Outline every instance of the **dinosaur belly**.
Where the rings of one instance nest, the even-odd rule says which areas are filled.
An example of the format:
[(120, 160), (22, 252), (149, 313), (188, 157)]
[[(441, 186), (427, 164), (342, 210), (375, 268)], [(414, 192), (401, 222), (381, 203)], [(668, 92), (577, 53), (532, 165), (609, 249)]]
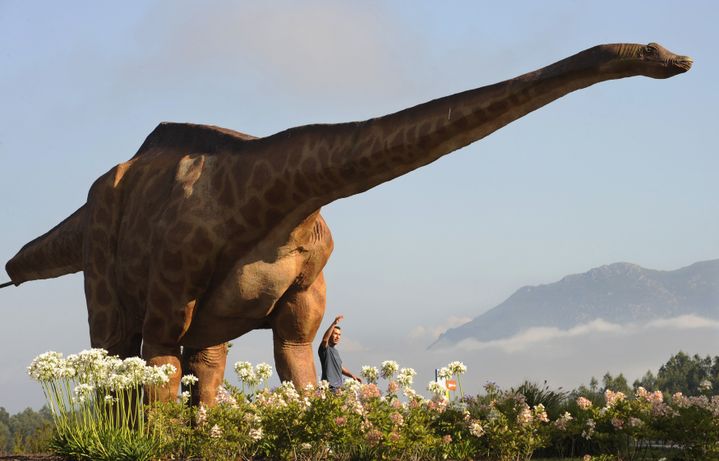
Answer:
[(290, 290), (303, 290), (310, 286), (320, 274), (332, 251), (333, 244), (330, 232), (319, 213), (315, 213), (292, 231), (283, 245), (273, 245), (269, 242), (263, 242), (237, 261), (223, 280), (204, 297), (187, 333), (182, 343), (196, 343), (198, 337), (202, 337), (202, 343), (212, 336), (214, 341), (220, 342), (237, 337), (252, 329), (265, 327), (267, 317), (271, 315), (278, 301)]

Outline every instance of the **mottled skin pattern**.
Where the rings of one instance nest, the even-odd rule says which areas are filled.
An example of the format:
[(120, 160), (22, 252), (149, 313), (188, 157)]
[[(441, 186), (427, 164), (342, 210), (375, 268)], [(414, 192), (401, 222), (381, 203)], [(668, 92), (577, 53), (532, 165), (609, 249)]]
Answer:
[(427, 164), (486, 135), (568, 93), (602, 81), (640, 75), (663, 79), (689, 70), (692, 61), (655, 45), (614, 44), (597, 46), (539, 70), (500, 83), (446, 97), (389, 115), (361, 122), (298, 127), (261, 139), (217, 127), (167, 123), (157, 126), (132, 159), (113, 168), (92, 185), (85, 205), (48, 233), (27, 244), (5, 267), (14, 284), (84, 270), (92, 347), (102, 347), (123, 357), (140, 354), (152, 364), (174, 363), (180, 371), (159, 397), (168, 400), (176, 394), (181, 373), (193, 373), (200, 378), (193, 400), (211, 404), (224, 373), (227, 341), (256, 328), (273, 329), (275, 362), (279, 377), (300, 386), (317, 381), (311, 345), (325, 310), (325, 284), (322, 271), (333, 248), (332, 237), (318, 210), (336, 199), (357, 194)]

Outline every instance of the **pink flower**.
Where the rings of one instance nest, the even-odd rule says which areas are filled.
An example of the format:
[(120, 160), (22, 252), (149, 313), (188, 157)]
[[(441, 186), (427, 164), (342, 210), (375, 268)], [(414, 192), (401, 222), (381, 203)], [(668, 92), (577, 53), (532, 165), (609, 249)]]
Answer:
[(361, 386), (360, 391), (360, 396), (362, 400), (369, 400), (374, 398), (378, 398), (382, 395), (379, 389), (374, 383), (369, 383), (371, 384), (366, 384)]
[(549, 419), (544, 406), (545, 405), (541, 404), (541, 403), (533, 407), (534, 416), (540, 421), (545, 423), (549, 421)]
[(652, 405), (651, 412), (652, 416), (657, 417), (671, 417), (677, 414), (675, 410), (665, 403), (661, 402)]
[(448, 444), (452, 442), (452, 438), (451, 435), (447, 434), (442, 437), (442, 441), (444, 444)]
[(378, 443), (382, 440), (382, 434), (379, 430), (375, 429), (370, 429), (372, 430), (368, 431), (365, 437), (368, 442), (373, 445), (377, 444)]
[(652, 403), (659, 403), (663, 402), (663, 394), (661, 391), (657, 390), (650, 394), (649, 398)]
[(390, 418), (393, 423), (394, 424), (398, 426), (402, 426), (404, 422), (403, 416), (399, 413), (397, 412), (393, 412), (390, 416)]
[(637, 398), (644, 400), (653, 404), (659, 403), (663, 402), (663, 395), (661, 391), (648, 392), (645, 388), (639, 386), (635, 393)]
[(616, 403), (621, 401), (625, 399), (625, 394), (621, 392), (614, 392), (608, 389), (605, 392), (606, 407), (613, 407)]
[(401, 437), (400, 436), (399, 434), (395, 432), (391, 432), (388, 437), (388, 438), (390, 441), (395, 443), (399, 441)]
[(387, 392), (390, 394), (392, 394), (396, 393), (399, 388), (399, 386), (397, 382), (393, 380), (391, 381), (389, 381), (388, 386)]
[(346, 418), (342, 416), (338, 416), (340, 417), (336, 417), (334, 421), (337, 426), (343, 426), (346, 422)]
[(613, 419), (612, 417), (611, 423), (614, 428), (620, 430), (622, 429), (624, 425), (624, 421), (622, 419), (615, 417)]
[(581, 396), (577, 398), (576, 402), (580, 409), (585, 410), (587, 410), (592, 407), (592, 402), (586, 398)]
[(521, 425), (526, 425), (532, 422), (533, 416), (531, 411), (527, 405), (525, 404), (524, 406), (517, 416), (517, 422)]

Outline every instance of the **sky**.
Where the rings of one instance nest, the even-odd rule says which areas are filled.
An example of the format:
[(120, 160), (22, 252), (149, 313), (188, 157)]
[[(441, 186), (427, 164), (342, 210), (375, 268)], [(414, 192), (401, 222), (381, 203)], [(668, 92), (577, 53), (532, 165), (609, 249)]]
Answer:
[[(508, 387), (528, 379), (570, 389), (608, 371), (634, 379), (657, 367), (678, 351), (716, 355), (719, 348), (719, 325), (699, 319), (676, 319), (643, 326), (591, 326), (575, 331), (523, 336), (515, 343), (426, 351), (438, 334), (499, 304), (521, 286), (550, 283), (604, 264), (624, 261), (663, 271), (719, 257), (719, 159), (716, 139), (718, 11), (714, 1), (592, 2), (560, 1), (477, 2), (221, 1), (69, 2), (0, 0), (0, 263), (9, 260), (25, 243), (50, 229), (84, 203), (89, 187), (98, 176), (131, 157), (159, 121), (178, 121), (218, 125), (262, 137), (297, 125), (370, 119), (439, 97), (513, 78), (600, 43), (657, 43), (696, 60), (691, 72), (668, 80), (636, 78), (607, 82), (571, 94), (430, 165), (356, 196), (340, 200), (322, 208), (336, 245), (326, 269), (328, 306), (320, 335), (335, 315), (344, 314), (342, 356), (349, 369), (393, 359), (418, 371), (417, 388), (422, 390), (436, 368), (457, 359), (469, 366), (464, 388), (476, 393), (487, 380)], [(0, 290), (0, 405), (12, 411), (44, 403), (40, 387), (26, 378), (25, 369), (34, 356), (51, 349), (69, 354), (90, 347), (81, 273)], [(229, 361), (272, 362), (271, 333), (260, 330), (234, 340)], [(0, 283), (10, 279), (0, 270)]]

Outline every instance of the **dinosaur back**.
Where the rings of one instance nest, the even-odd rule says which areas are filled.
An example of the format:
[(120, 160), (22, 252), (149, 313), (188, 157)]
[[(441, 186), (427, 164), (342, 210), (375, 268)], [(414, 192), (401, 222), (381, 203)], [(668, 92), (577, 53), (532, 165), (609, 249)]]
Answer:
[(210, 153), (238, 146), (246, 142), (257, 138), (247, 134), (217, 126), (185, 123), (162, 122), (150, 133), (133, 158), (137, 157), (152, 149), (178, 148), (184, 151)]

